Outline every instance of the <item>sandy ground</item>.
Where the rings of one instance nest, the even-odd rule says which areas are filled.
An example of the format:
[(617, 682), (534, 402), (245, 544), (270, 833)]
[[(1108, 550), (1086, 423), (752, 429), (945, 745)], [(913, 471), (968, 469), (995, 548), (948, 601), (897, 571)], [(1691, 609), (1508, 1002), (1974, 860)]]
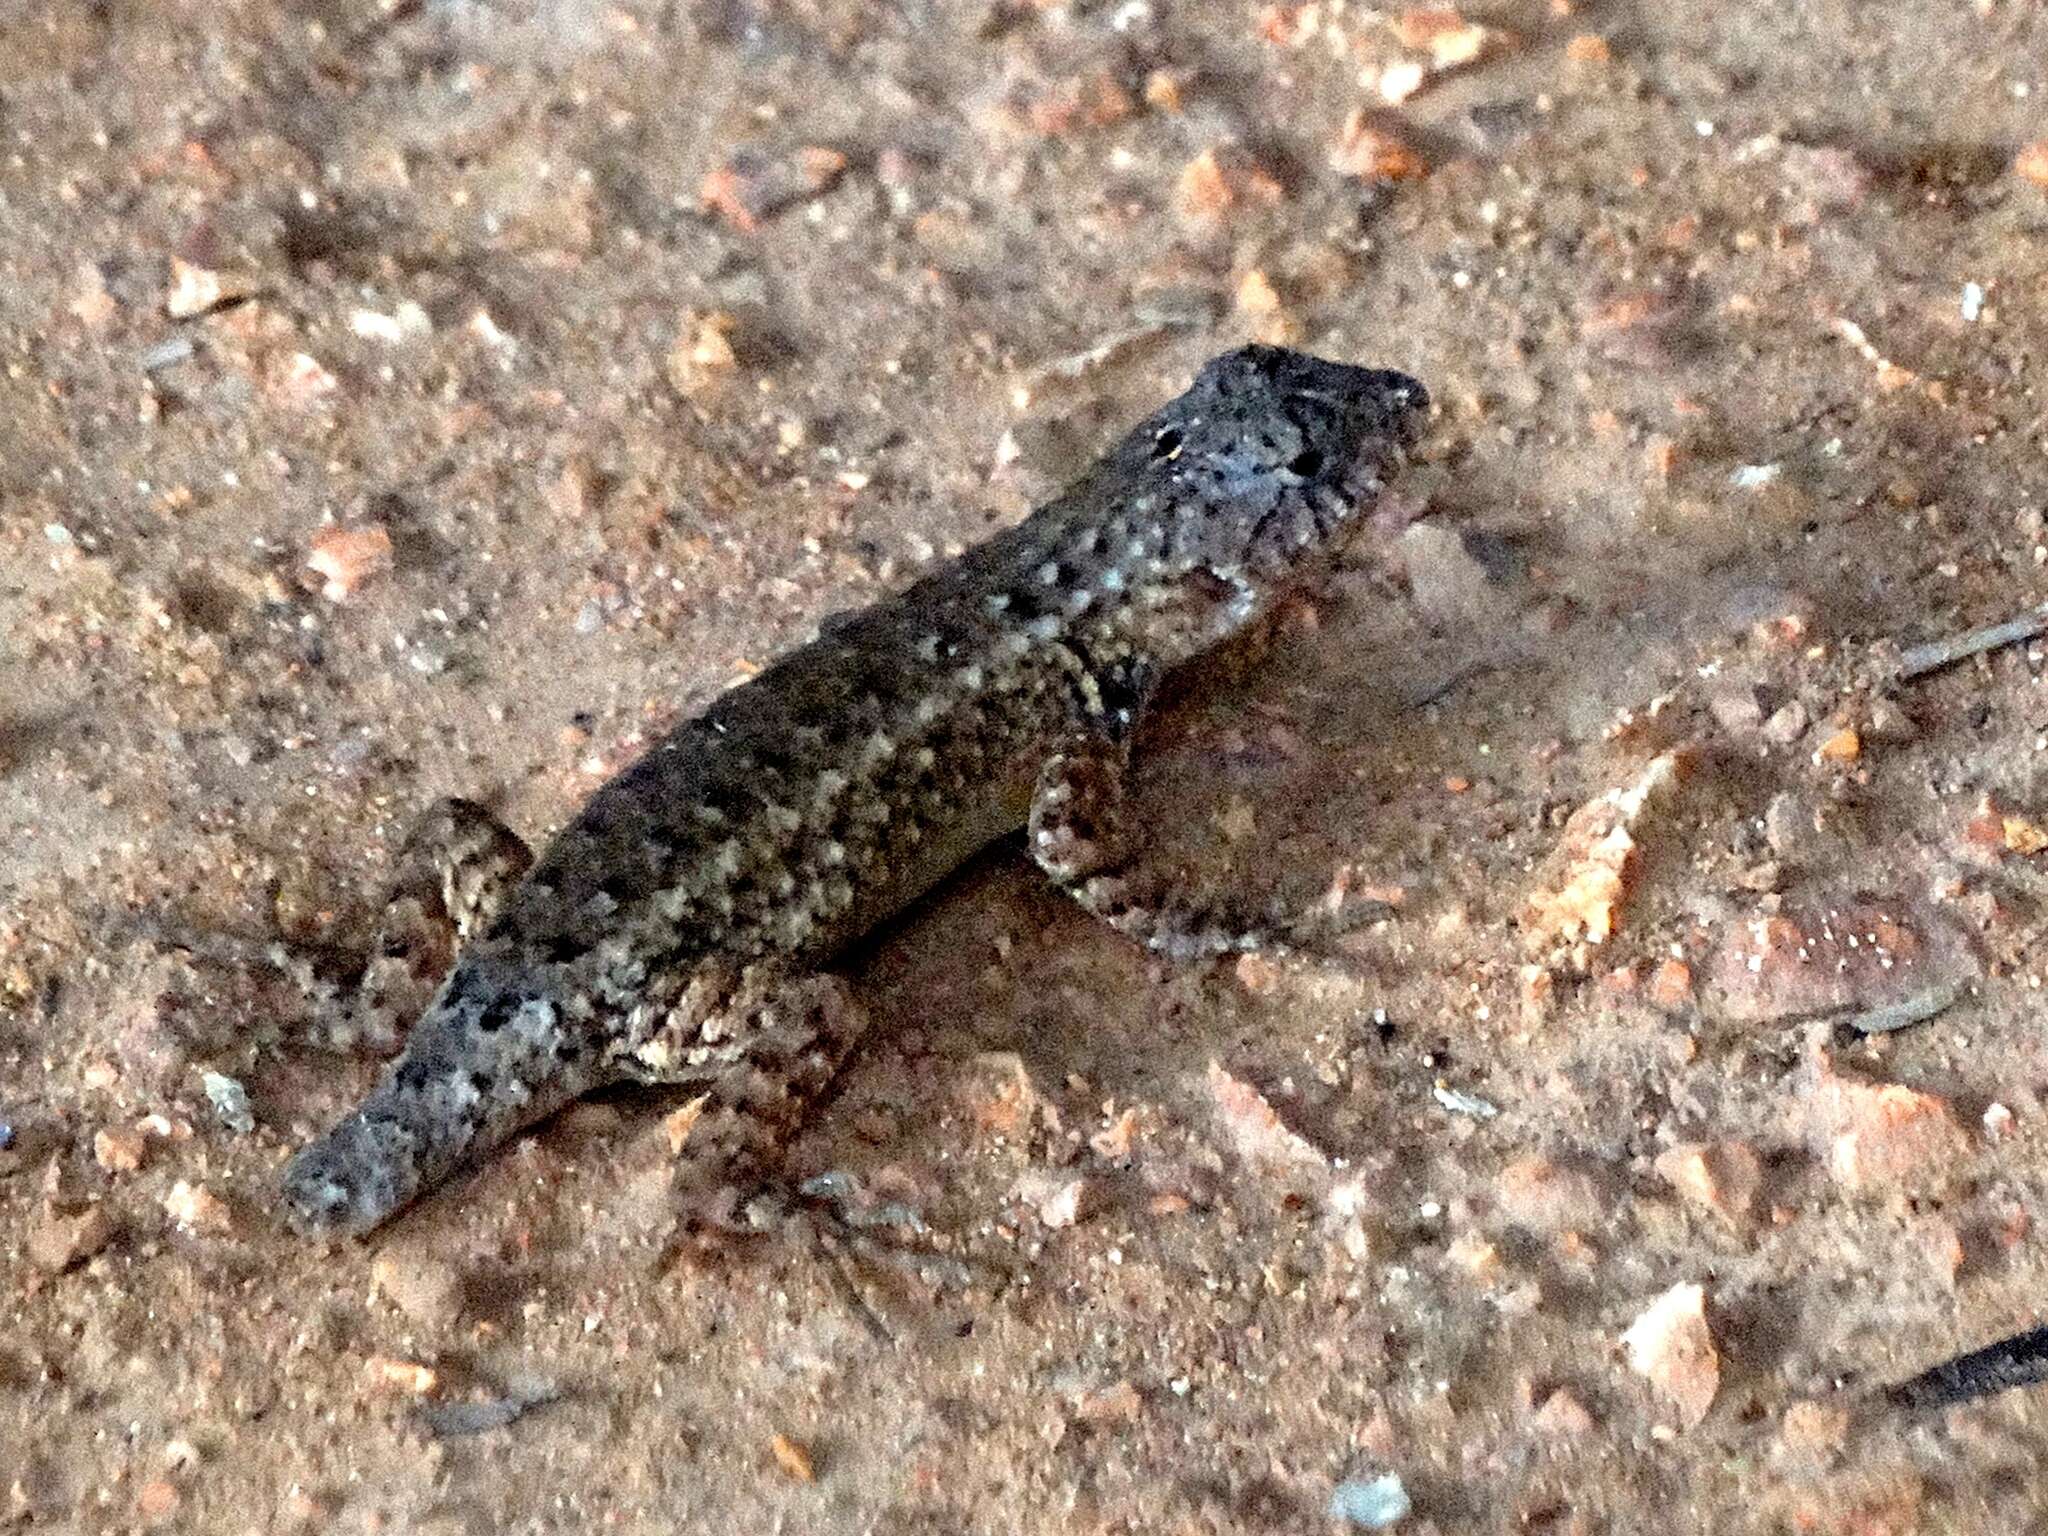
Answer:
[[(0, 1520), (47, 1530), (1197, 1532), (1337, 1529), (1400, 1479), (1398, 1530), (2019, 1530), (2045, 1518), (2039, 1394), (1910, 1422), (1868, 1408), (1866, 1389), (2042, 1317), (2048, 1297), (2048, 1068), (2037, 999), (2048, 849), (2043, 650), (2019, 644), (1904, 682), (1911, 646), (2028, 610), (2043, 597), (2048, 284), (2047, 14), (2022, 0), (1493, 6), (1437, 17), (1343, 5), (361, 0), (0, 4)], [(883, 1028), (789, 1160), (922, 1216), (896, 1259), (785, 1235), (681, 1260), (668, 1253), (673, 1098), (632, 1094), (577, 1108), (364, 1246), (310, 1247), (276, 1221), (277, 1169), (369, 1083), (376, 1061), (320, 1049), (317, 1012), (251, 945), (348, 948), (416, 806), (463, 792), (539, 838), (662, 728), (845, 609), (1016, 517), (1217, 350), (1255, 336), (1416, 373), (1442, 405), (1408, 497), (1429, 514), (1291, 616), (1264, 667), (1190, 701), (1155, 733), (1144, 797), (1159, 856), (1213, 878), (1315, 895), (1337, 879), (1397, 902), (1335, 955), (1176, 968), (1100, 931), (1000, 848), (848, 965)]]

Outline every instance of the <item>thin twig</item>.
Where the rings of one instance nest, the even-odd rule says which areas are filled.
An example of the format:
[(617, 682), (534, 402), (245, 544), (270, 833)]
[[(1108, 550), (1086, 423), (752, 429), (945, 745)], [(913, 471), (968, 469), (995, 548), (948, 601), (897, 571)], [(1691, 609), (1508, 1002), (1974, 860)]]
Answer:
[(1901, 655), (1898, 673), (1899, 681), (1910, 681), (1942, 669), (1973, 656), (2006, 646), (2031, 640), (2048, 631), (2048, 603), (2025, 614), (1997, 624), (1982, 627), (1943, 639), (1907, 648)]
[(1947, 1407), (2013, 1388), (2035, 1385), (2048, 1378), (2048, 1327), (2009, 1337), (1990, 1346), (1951, 1359), (1887, 1390), (1886, 1396), (1897, 1406), (1913, 1409)]
[(1929, 989), (1914, 996), (1859, 1012), (1843, 1020), (1846, 1027), (1860, 1034), (1869, 1035), (1893, 1032), (1929, 1021), (1953, 1006), (1964, 993), (1961, 986), (1943, 986)]
[(828, 1279), (842, 1300), (879, 1343), (893, 1347), (897, 1340), (885, 1321), (868, 1300), (857, 1280), (841, 1244), (820, 1230), (817, 1224), (806, 1222), (805, 1226), (815, 1256), (821, 1260)]

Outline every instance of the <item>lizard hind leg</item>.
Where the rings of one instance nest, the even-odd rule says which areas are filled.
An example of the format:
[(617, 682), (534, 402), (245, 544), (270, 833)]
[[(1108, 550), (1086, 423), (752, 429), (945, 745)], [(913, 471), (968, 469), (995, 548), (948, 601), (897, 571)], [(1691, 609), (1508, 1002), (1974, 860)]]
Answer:
[(472, 801), (450, 797), (433, 802), (419, 817), (398, 850), (388, 894), (344, 1028), (353, 1038), (386, 1055), (397, 1048), (404, 1026), (420, 1015), (453, 965), (458, 948), (487, 927), (533, 861), (527, 846), (488, 811)]
[[(964, 1285), (964, 1267), (917, 1249), (904, 1251), (881, 1233), (902, 1227), (924, 1237), (921, 1219), (906, 1206), (867, 1199), (856, 1176), (833, 1170), (795, 1181), (785, 1166), (789, 1143), (834, 1081), (867, 1028), (868, 1014), (841, 978), (827, 974), (788, 979), (768, 968), (758, 968), (721, 993), (717, 976), (703, 975), (669, 1014), (669, 1038), (640, 1046), (618, 1068), (627, 1076), (700, 1087), (700, 1092), (671, 1123), (678, 1146), (672, 1196), (676, 1224), (662, 1259), (722, 1260), (734, 1236), (799, 1235), (809, 1238), (841, 1298), (879, 1338), (892, 1336), (846, 1265), (849, 1254), (883, 1263), (926, 1283)], [(718, 998), (708, 1013), (701, 1003)]]
[(827, 974), (789, 978), (777, 968), (756, 966), (740, 973), (706, 971), (693, 979), (650, 1034), (614, 1054), (613, 1068), (626, 1079), (697, 1089), (677, 1129), (679, 1162), (676, 1184), (685, 1226), (742, 1229), (758, 1225), (743, 1215), (744, 1201), (757, 1190), (771, 1185), (785, 1146), (835, 1078), (866, 1030), (869, 1016), (842, 979)]

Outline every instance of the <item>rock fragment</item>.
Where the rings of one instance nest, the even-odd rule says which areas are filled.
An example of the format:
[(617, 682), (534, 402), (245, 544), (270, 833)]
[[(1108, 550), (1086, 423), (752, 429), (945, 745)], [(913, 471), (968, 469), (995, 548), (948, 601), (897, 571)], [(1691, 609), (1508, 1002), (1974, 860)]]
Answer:
[(1754, 1148), (1742, 1140), (1710, 1143), (1686, 1142), (1668, 1148), (1655, 1159), (1654, 1168), (1684, 1198), (1738, 1227), (1750, 1221), (1762, 1183), (1762, 1162)]
[(1954, 1175), (1973, 1152), (1972, 1140), (1947, 1100), (1897, 1083), (1873, 1083), (1837, 1074), (1827, 1053), (1822, 1052), (1812, 1091), (1801, 1099), (1800, 1112), (1809, 1142), (1836, 1182), (1851, 1193), (1899, 1189), (1911, 1193), (1928, 1189)]
[(2023, 180), (2048, 191), (2048, 138), (2028, 143), (2016, 155), (2013, 167), (2015, 173)]
[(1596, 1430), (1598, 1426), (1591, 1413), (1568, 1388), (1558, 1387), (1548, 1394), (1533, 1414), (1533, 1424), (1539, 1433), (1565, 1442), (1575, 1442)]
[(1521, 918), (1525, 943), (1537, 953), (1556, 945), (1601, 944), (1614, 935), (1621, 910), (1633, 893), (1641, 869), (1636, 833), (1649, 809), (1667, 804), (1684, 776), (1690, 759), (1684, 751), (1659, 754), (1630, 785), (1611, 790), (1580, 807), (1567, 822), (1560, 843), (1543, 862)]
[(230, 1231), (233, 1224), (232, 1213), (227, 1204), (204, 1185), (179, 1180), (164, 1198), (164, 1209), (182, 1229), (195, 1234), (222, 1235)]
[(1206, 1079), (1221, 1121), (1241, 1156), (1249, 1162), (1280, 1170), (1305, 1170), (1321, 1174), (1329, 1169), (1325, 1154), (1285, 1124), (1264, 1096), (1253, 1086), (1233, 1076), (1212, 1059)]
[(1327, 1510), (1328, 1517), (1364, 1530), (1385, 1530), (1395, 1525), (1411, 1512), (1412, 1503), (1399, 1475), (1390, 1473), (1369, 1479), (1353, 1478), (1340, 1483), (1333, 1491)]
[(99, 1166), (111, 1172), (135, 1172), (141, 1168), (147, 1153), (147, 1137), (138, 1127), (106, 1128), (96, 1132), (94, 1139), (94, 1157)]
[(772, 1438), (770, 1448), (776, 1462), (783, 1472), (793, 1480), (808, 1483), (815, 1481), (815, 1470), (811, 1453), (804, 1444), (778, 1432)]
[(1642, 1312), (1621, 1339), (1631, 1366), (1675, 1407), (1682, 1428), (1691, 1428), (1704, 1419), (1719, 1389), (1719, 1353), (1705, 1315), (1705, 1290), (1699, 1283), (1682, 1283), (1671, 1288)]
[(393, 561), (393, 545), (389, 532), (380, 526), (344, 527), (337, 525), (322, 529), (312, 540), (305, 568), (321, 581), (321, 595), (331, 602), (345, 602), (370, 579), (391, 569)]
[(1394, 183), (1420, 179), (1428, 173), (1428, 162), (1407, 141), (1380, 124), (1365, 110), (1352, 111), (1328, 155), (1329, 166), (1339, 175), (1371, 183)]
[(96, 1203), (76, 1212), (64, 1212), (45, 1202), (30, 1228), (27, 1244), (28, 1258), (36, 1267), (52, 1274), (61, 1274), (85, 1262), (104, 1249), (113, 1239), (118, 1229), (103, 1207)]
[(1286, 186), (1277, 173), (1257, 156), (1237, 145), (1225, 143), (1206, 149), (1184, 168), (1177, 187), (1177, 201), (1182, 217), (1191, 224), (1218, 226), (1250, 209), (1275, 206), (1287, 200)]

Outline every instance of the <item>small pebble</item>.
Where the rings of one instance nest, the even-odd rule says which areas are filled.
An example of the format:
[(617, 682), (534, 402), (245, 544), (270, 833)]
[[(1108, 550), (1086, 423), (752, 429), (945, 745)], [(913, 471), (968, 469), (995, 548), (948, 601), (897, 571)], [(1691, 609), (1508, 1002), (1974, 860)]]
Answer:
[(1083, 1422), (1135, 1424), (1142, 1418), (1144, 1405), (1142, 1396), (1129, 1380), (1121, 1380), (1106, 1389), (1084, 1392), (1075, 1405), (1075, 1417)]
[(358, 337), (395, 346), (411, 338), (430, 335), (433, 328), (431, 318), (420, 305), (412, 301), (401, 301), (390, 314), (367, 308), (358, 309), (350, 316), (350, 328)]
[(1855, 1192), (1874, 1191), (1889, 1195), (1926, 1188), (1960, 1172), (1972, 1155), (1971, 1139), (1947, 1099), (1892, 1082), (1876, 1083), (1837, 1074), (1825, 1055), (1816, 1068), (1813, 1088), (1799, 1100), (1810, 1143), (1838, 1185)]
[(1743, 736), (1757, 731), (1763, 724), (1763, 712), (1754, 687), (1746, 685), (1732, 685), (1714, 691), (1709, 700), (1709, 708), (1717, 723), (1732, 735)]
[(1778, 1447), (1780, 1454), (1805, 1464), (1823, 1464), (1842, 1451), (1847, 1441), (1851, 1424), (1849, 1412), (1841, 1403), (1803, 1401), (1793, 1403), (1785, 1410), (1781, 1423)]
[(245, 1088), (238, 1080), (220, 1073), (208, 1071), (202, 1077), (203, 1091), (225, 1127), (236, 1136), (247, 1135), (255, 1131), (256, 1125)]
[(2016, 155), (2013, 168), (2020, 178), (2048, 191), (2048, 139), (2041, 139), (2024, 146)]
[(671, 1157), (680, 1157), (710, 1098), (708, 1094), (698, 1096), (664, 1118), (662, 1125)]
[(174, 319), (189, 319), (206, 313), (233, 299), (246, 296), (250, 287), (248, 283), (219, 272), (172, 257), (171, 263), (172, 285), (165, 299), (165, 312)]
[(801, 1443), (779, 1433), (771, 1440), (771, 1451), (777, 1463), (786, 1474), (796, 1481), (807, 1483), (815, 1481), (814, 1464), (809, 1450)]
[(1810, 713), (1800, 701), (1793, 700), (1780, 707), (1764, 722), (1763, 733), (1767, 739), (1780, 745), (1789, 745), (1805, 733), (1810, 723)]
[(1815, 806), (1805, 797), (1793, 791), (1784, 791), (1774, 796), (1767, 805), (1763, 819), (1766, 841), (1773, 852), (1781, 856), (1791, 854), (1815, 836)]
[(340, 386), (339, 379), (316, 358), (304, 351), (290, 354), (281, 367), (272, 369), (269, 382), (272, 394), (287, 404), (302, 408), (311, 406), (336, 393)]
[(1565, 1441), (1575, 1441), (1595, 1431), (1597, 1425), (1591, 1414), (1569, 1389), (1560, 1387), (1546, 1397), (1534, 1415), (1534, 1425), (1540, 1433)]
[(1364, 111), (1354, 111), (1344, 124), (1339, 138), (1328, 154), (1329, 165), (1338, 175), (1373, 183), (1389, 183), (1421, 179), (1428, 171), (1427, 162), (1413, 147), (1379, 127)]
[(1398, 60), (1385, 67), (1378, 76), (1377, 87), (1381, 99), (1390, 106), (1398, 106), (1413, 96), (1421, 89), (1427, 78), (1427, 68), (1419, 60)]
[(145, 350), (138, 360), (143, 373), (154, 373), (167, 369), (190, 359), (194, 355), (195, 347), (189, 335), (178, 335)]
[(1650, 980), (1648, 997), (1660, 1009), (1674, 1010), (1688, 1005), (1693, 998), (1693, 980), (1691, 967), (1684, 961), (1674, 958), (1668, 958), (1660, 963)]
[(1390, 1473), (1370, 1480), (1350, 1479), (1336, 1486), (1328, 1506), (1328, 1516), (1368, 1530), (1388, 1529), (1410, 1513), (1412, 1503), (1399, 1476)]
[(1047, 1228), (1062, 1229), (1074, 1226), (1087, 1207), (1092, 1192), (1087, 1179), (1067, 1176), (1047, 1170), (1034, 1169), (1020, 1175), (1013, 1187), (1014, 1196), (1031, 1205)]
[(1439, 1084), (1432, 1088), (1433, 1097), (1441, 1107), (1452, 1113), (1465, 1115), (1484, 1120), (1496, 1117), (1500, 1112), (1498, 1106), (1485, 1099)]
[(426, 1365), (400, 1358), (377, 1355), (366, 1360), (364, 1366), (365, 1375), (371, 1389), (419, 1397), (432, 1395), (440, 1387), (436, 1371)]
[(437, 636), (430, 636), (412, 643), (407, 652), (407, 662), (412, 670), (424, 676), (437, 676), (447, 672), (451, 662), (451, 651), (446, 641)]
[(1236, 144), (1226, 143), (1207, 148), (1182, 170), (1176, 194), (1181, 216), (1191, 223), (1217, 225), (1252, 208), (1277, 206), (1287, 200), (1286, 184), (1259, 156)]
[(144, 1485), (138, 1493), (136, 1503), (137, 1514), (146, 1526), (156, 1526), (166, 1523), (176, 1516), (182, 1503), (182, 1496), (174, 1484), (164, 1479), (155, 1479)]
[(1404, 48), (1428, 52), (1433, 70), (1446, 71), (1474, 62), (1492, 47), (1506, 40), (1506, 35), (1465, 19), (1456, 9), (1447, 7), (1424, 7), (1405, 10), (1391, 18), (1390, 25), (1396, 39)]
[(1476, 1232), (1465, 1232), (1455, 1239), (1446, 1251), (1446, 1258), (1477, 1280), (1492, 1281), (1499, 1279), (1503, 1271), (1503, 1261), (1498, 1247)]
[(147, 1138), (138, 1128), (122, 1129), (101, 1129), (94, 1136), (94, 1157), (99, 1166), (111, 1172), (135, 1172), (141, 1168), (146, 1152)]
[(308, 571), (321, 580), (321, 595), (331, 602), (344, 602), (373, 577), (393, 567), (393, 545), (388, 531), (378, 526), (354, 528), (331, 526), (314, 535), (305, 564)]
[(164, 1198), (164, 1208), (182, 1229), (192, 1232), (218, 1235), (228, 1232), (232, 1226), (232, 1214), (228, 1205), (202, 1184), (196, 1185), (180, 1179)]
[(1834, 733), (1815, 751), (1816, 762), (1846, 763), (1855, 761), (1861, 754), (1861, 737), (1854, 728), (1845, 728)]
[(1909, 743), (1918, 737), (1918, 727), (1902, 708), (1891, 700), (1879, 699), (1872, 703), (1866, 735), (1874, 741), (1895, 744)]
[(1695, 1283), (1672, 1286), (1638, 1317), (1621, 1339), (1632, 1368), (1647, 1379), (1678, 1411), (1681, 1427), (1691, 1428), (1704, 1418), (1719, 1390), (1719, 1354), (1704, 1311), (1704, 1286)]
[(430, 1404), (420, 1415), (431, 1432), (440, 1437), (452, 1437), (478, 1433), (512, 1424), (533, 1408), (554, 1401), (559, 1394), (551, 1389), (538, 1389), (530, 1393), (480, 1401)]
[(1654, 1170), (1684, 1198), (1738, 1225), (1749, 1218), (1763, 1184), (1762, 1160), (1753, 1147), (1740, 1139), (1713, 1143), (1680, 1143), (1665, 1150), (1654, 1159)]

